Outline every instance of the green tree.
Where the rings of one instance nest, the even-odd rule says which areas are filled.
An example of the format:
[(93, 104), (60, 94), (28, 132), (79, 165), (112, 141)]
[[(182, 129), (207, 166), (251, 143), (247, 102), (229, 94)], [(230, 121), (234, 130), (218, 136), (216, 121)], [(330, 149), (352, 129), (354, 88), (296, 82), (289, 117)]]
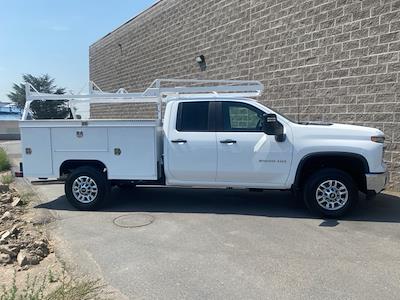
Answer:
[[(69, 109), (66, 100), (34, 100), (31, 104), (32, 119), (64, 119), (69, 116)], [(65, 94), (65, 88), (60, 88), (55, 85), (55, 79), (46, 74), (39, 76), (34, 76), (30, 74), (22, 74), (23, 81), (29, 83), (37, 90), (42, 93), (59, 94)], [(8, 94), (8, 98), (20, 108), (24, 108), (26, 100), (25, 93), (25, 84), (23, 83), (18, 84), (14, 83), (13, 86), (13, 91)]]

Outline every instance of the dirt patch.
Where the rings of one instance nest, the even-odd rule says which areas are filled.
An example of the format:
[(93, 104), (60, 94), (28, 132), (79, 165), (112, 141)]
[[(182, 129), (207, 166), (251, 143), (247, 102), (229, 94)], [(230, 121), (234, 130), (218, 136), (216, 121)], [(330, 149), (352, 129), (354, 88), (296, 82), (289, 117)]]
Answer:
[(42, 216), (37, 214), (32, 210), (32, 206), (35, 205), (35, 194), (25, 189), (14, 182), (10, 172), (0, 172), (0, 287), (4, 286), (9, 287), (14, 282), (18, 285), (22, 285), (26, 282), (27, 278), (44, 278), (53, 274), (59, 274), (62, 270), (62, 263), (58, 261), (54, 253), (52, 243), (48, 238), (43, 224), (51, 222), (52, 218), (46, 217), (44, 221)]
[[(29, 269), (30, 266), (38, 264), (52, 252), (52, 248), (44, 232), (38, 227), (34, 225), (26, 219), (25, 215), (28, 208), (32, 195), (18, 192), (13, 183), (0, 183), (0, 265), (12, 265), (16, 267), (17, 271)], [(8, 175), (1, 174), (0, 178)]]

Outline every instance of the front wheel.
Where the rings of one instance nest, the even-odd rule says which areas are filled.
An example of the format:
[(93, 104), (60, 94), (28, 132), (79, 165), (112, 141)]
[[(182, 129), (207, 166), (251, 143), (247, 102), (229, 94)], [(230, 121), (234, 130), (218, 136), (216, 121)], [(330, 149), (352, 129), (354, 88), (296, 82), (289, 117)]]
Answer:
[(81, 210), (94, 210), (99, 208), (105, 201), (108, 196), (110, 188), (109, 183), (105, 175), (95, 168), (87, 167), (81, 167), (72, 171), (67, 178), (65, 184), (65, 193), (68, 201), (75, 207)]
[(311, 211), (323, 216), (332, 217), (339, 217), (344, 215), (352, 209), (358, 200), (358, 190), (351, 176), (340, 170), (331, 168), (329, 169), (325, 169), (318, 171), (309, 177), (304, 188), (304, 200), (307, 206)]

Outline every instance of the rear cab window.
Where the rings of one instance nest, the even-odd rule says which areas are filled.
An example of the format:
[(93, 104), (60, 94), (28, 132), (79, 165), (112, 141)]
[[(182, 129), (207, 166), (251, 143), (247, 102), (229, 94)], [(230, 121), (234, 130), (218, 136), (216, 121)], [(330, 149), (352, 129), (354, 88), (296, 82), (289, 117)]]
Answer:
[(198, 102), (183, 102), (179, 103), (178, 108), (177, 115), (176, 130), (183, 132), (204, 132), (213, 131), (212, 125), (213, 121), (213, 118), (210, 118), (211, 113), (210, 112), (211, 106), (209, 101), (200, 101)]

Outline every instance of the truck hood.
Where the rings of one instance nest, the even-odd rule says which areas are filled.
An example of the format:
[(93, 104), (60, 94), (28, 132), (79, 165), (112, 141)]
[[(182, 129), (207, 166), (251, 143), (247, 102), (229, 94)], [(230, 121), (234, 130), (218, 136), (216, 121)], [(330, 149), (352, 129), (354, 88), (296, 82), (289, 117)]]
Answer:
[(360, 155), (366, 159), (368, 163), (370, 172), (385, 172), (385, 167), (382, 161), (384, 144), (371, 141), (371, 136), (384, 136), (383, 132), (378, 129), (360, 126), (344, 124), (338, 124), (337, 123), (320, 125), (310, 124), (306, 125), (302, 124), (297, 124), (292, 127), (292, 134), (294, 149), (298, 157), (304, 157), (310, 153), (329, 152), (343, 152), (356, 154)]
[(384, 134), (381, 130), (374, 128), (362, 126), (345, 124), (335, 123), (309, 122), (305, 122), (303, 123), (297, 124), (297, 128), (305, 133), (304, 131), (307, 131), (307, 135), (310, 136), (316, 135), (319, 136), (323, 135), (327, 137), (335, 138), (360, 139), (370, 139), (371, 136), (383, 136)]
[(333, 129), (344, 131), (346, 131), (350, 133), (363, 135), (368, 136), (382, 136), (385, 134), (380, 130), (375, 128), (363, 126), (344, 124), (335, 123), (330, 127)]

